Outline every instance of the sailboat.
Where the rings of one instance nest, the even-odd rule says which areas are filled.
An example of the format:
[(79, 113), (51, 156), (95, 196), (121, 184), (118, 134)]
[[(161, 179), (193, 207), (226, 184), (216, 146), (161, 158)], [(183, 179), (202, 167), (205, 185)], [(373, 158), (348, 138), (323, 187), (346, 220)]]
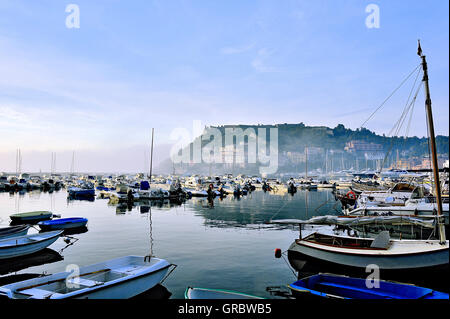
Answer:
[[(449, 261), (449, 241), (446, 240), (442, 209), (442, 205), (436, 147), (428, 79), (427, 65), (425, 57), (422, 53), (419, 41), (419, 48), (418, 53), (422, 60), (423, 73), (423, 79), (425, 86), (427, 120), (434, 178), (436, 202), (436, 226), (439, 236), (438, 240), (411, 240), (391, 239), (388, 231), (381, 231), (376, 238), (362, 238), (314, 232), (305, 237), (301, 236), (291, 244), (288, 250), (288, 258), (292, 266), (298, 270), (303, 266), (305, 260), (311, 260), (336, 266), (361, 270), (372, 264), (377, 265), (380, 270), (398, 271), (413, 270), (448, 269)], [(299, 221), (292, 221), (293, 224)]]

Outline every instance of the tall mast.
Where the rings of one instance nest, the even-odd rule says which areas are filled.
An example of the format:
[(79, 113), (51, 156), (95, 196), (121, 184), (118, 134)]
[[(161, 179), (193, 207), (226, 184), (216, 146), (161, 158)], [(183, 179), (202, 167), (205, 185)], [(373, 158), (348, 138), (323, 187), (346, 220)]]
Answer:
[(445, 230), (444, 225), (441, 220), (442, 215), (443, 217), (442, 208), (441, 189), (440, 185), (439, 176), (439, 172), (437, 156), (437, 150), (436, 145), (432, 111), (431, 104), (431, 100), (428, 79), (428, 71), (427, 67), (426, 56), (422, 55), (422, 51), (419, 39), (418, 48), (418, 55), (422, 58), (423, 75), (423, 79), (425, 90), (426, 99), (425, 100), (425, 104), (427, 116), (427, 123), (429, 135), (430, 147), (433, 173), (434, 177), (435, 191), (437, 210), (439, 233), (440, 244), (446, 244)]
[(153, 146), (154, 132), (154, 128), (152, 128), (152, 133), (151, 150), (150, 167), (150, 173), (149, 180), (149, 184), (151, 184), (152, 174), (152, 168), (153, 152)]

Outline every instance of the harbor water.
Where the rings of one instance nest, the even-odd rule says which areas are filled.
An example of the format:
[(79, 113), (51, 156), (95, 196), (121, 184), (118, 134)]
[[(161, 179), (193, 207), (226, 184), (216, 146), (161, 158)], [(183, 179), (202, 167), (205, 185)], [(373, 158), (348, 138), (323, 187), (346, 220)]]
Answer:
[[(89, 220), (86, 231), (60, 238), (41, 254), (41, 258), (22, 257), (19, 262), (2, 262), (0, 274), (3, 278), (13, 275), (50, 274), (65, 271), (67, 267), (88, 265), (127, 255), (147, 255), (151, 253), (156, 257), (165, 259), (178, 266), (162, 284), (170, 298), (184, 298), (184, 291), (189, 286), (225, 289), (238, 291), (267, 298), (281, 298), (267, 292), (267, 287), (284, 287), (297, 279), (286, 258), (274, 258), (274, 249), (279, 248), (284, 252), (299, 234), (297, 226), (281, 226), (266, 223), (271, 219), (306, 219), (320, 215), (338, 215), (341, 206), (335, 200), (331, 190), (299, 191), (295, 194), (255, 191), (246, 196), (239, 197), (229, 196), (209, 201), (205, 198), (193, 198), (177, 204), (166, 201), (136, 203), (132, 206), (108, 205), (108, 199), (82, 200), (68, 200), (65, 189), (51, 193), (36, 191), (20, 193), (0, 193), (0, 227), (9, 225), (9, 215), (18, 212), (47, 210), (64, 217), (84, 217)], [(28, 233), (38, 232), (35, 225)]]

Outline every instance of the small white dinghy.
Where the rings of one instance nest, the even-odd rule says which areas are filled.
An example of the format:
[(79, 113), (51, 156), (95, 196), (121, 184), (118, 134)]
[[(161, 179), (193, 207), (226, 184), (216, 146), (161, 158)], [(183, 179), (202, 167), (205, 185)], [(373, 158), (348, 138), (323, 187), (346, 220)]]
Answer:
[(172, 264), (168, 263), (166, 260), (153, 257), (150, 258), (142, 256), (127, 256), (79, 268), (79, 273), (69, 272), (61, 272), (48, 276), (35, 278), (7, 285), (0, 287), (0, 296), (2, 295), (12, 299), (64, 299), (68, 298), (87, 299), (127, 299), (138, 295), (152, 288), (163, 280)]
[(0, 259), (3, 259), (16, 257), (31, 254), (41, 250), (49, 246), (55, 242), (64, 231), (50, 231), (52, 232), (47, 232), (28, 235), (13, 237), (5, 239), (0, 240)]

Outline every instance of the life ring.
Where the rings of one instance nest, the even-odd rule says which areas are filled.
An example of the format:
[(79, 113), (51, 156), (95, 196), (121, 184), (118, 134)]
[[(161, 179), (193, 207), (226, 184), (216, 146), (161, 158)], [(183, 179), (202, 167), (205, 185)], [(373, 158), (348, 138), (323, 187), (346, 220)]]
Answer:
[(356, 195), (353, 191), (349, 191), (346, 195), (347, 198), (352, 200), (356, 200)]

